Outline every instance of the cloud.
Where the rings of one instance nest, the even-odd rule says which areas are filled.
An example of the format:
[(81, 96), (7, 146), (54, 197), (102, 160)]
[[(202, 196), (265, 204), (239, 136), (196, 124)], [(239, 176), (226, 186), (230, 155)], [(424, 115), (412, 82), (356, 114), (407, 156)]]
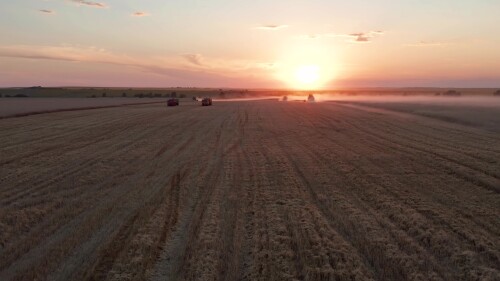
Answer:
[(55, 12), (51, 10), (44, 9), (40, 9), (39, 11), (38, 9), (38, 12), (46, 14), (55, 14)]
[(371, 42), (373, 38), (381, 35), (385, 32), (382, 31), (372, 31), (368, 32), (364, 32), (354, 33), (348, 34), (349, 37), (351, 37), (351, 42), (362, 43), (364, 43)]
[(11, 46), (0, 46), (0, 56), (5, 57), (12, 57), (34, 59), (44, 59), (68, 61), (83, 62), (89, 61), (98, 62), (110, 62), (119, 58), (115, 56), (111, 57), (105, 50), (92, 47), (85, 48), (69, 46), (38, 46), (16, 45)]
[(314, 39), (318, 39), (332, 37), (339, 37), (339, 35), (331, 33), (311, 33), (313, 34), (301, 35), (295, 36), (296, 38), (303, 39), (309, 39), (313, 40)]
[(145, 12), (135, 12), (131, 15), (135, 17), (140, 17), (149, 16), (149, 14)]
[(219, 58), (205, 58), (200, 54), (186, 54), (181, 56), (161, 57), (133, 57), (123, 54), (116, 54), (100, 48), (75, 46), (68, 45), (62, 46), (42, 46), (12, 45), (0, 46), (0, 57), (63, 61), (87, 63), (98, 63), (131, 67), (139, 69), (145, 72), (177, 78), (195, 79), (202, 76), (241, 78), (249, 75), (253, 77), (256, 73), (261, 72), (268, 74), (269, 69), (272, 68), (272, 64), (264, 62), (258, 62), (242, 60), (231, 60)]
[(68, 0), (70, 1), (78, 4), (81, 5), (98, 8), (106, 8), (108, 7), (105, 3), (99, 2), (90, 1), (86, 0)]
[(88, 63), (98, 63), (133, 67), (141, 69), (146, 72), (173, 77), (188, 77), (190, 73), (194, 73), (198, 71), (182, 67), (182, 64), (173, 60), (156, 58), (152, 59), (147, 59), (135, 58), (125, 55), (117, 55), (100, 48), (92, 47), (64, 46), (37, 46), (15, 45), (13, 46), (0, 46), (0, 57), (22, 58), (26, 59), (49, 60)]
[(442, 47), (449, 44), (450, 43), (441, 42), (423, 41), (418, 41), (420, 42), (409, 44), (405, 44), (405, 46), (416, 47)]
[(256, 29), (265, 30), (277, 30), (281, 29), (286, 28), (289, 26), (287, 25), (277, 25), (271, 24), (269, 25), (263, 25), (256, 27)]
[(331, 38), (347, 38), (348, 42), (355, 43), (368, 43), (370, 42), (376, 37), (383, 35), (385, 33), (382, 31), (371, 31), (367, 32), (358, 32), (346, 34), (331, 33), (313, 34), (303, 35), (299, 36), (299, 38), (306, 39), (310, 39)]
[(202, 59), (203, 59), (201, 55), (199, 54), (184, 54), (183, 57), (189, 62), (195, 65), (199, 66), (203, 66)]
[(370, 41), (370, 38), (364, 33), (351, 33), (353, 34), (348, 34), (348, 36), (352, 37), (354, 42), (366, 42)]

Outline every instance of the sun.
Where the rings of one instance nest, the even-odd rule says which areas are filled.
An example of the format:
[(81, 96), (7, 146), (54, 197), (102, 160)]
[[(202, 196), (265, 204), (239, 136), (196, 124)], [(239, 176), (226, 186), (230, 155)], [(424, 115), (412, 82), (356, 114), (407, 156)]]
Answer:
[(304, 86), (312, 86), (318, 81), (320, 77), (319, 72), (319, 67), (316, 65), (304, 65), (298, 67), (295, 72), (295, 78), (298, 83)]
[(278, 80), (283, 83), (284, 87), (296, 90), (317, 90), (325, 88), (331, 85), (339, 72), (339, 68), (341, 64), (341, 60), (338, 56), (335, 46), (326, 46), (316, 42), (307, 41), (300, 43), (288, 45), (279, 52), (276, 58), (276, 63), (272, 70), (274, 77)]

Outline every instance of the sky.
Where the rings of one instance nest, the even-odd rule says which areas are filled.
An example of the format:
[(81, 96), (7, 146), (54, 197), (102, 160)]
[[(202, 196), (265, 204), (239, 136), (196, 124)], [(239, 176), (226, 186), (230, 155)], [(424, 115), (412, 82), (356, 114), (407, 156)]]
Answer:
[(304, 89), (330, 89), (350, 87), (500, 87), (500, 0), (241, 0), (18, 0), (14, 1), (0, 0), (0, 87), (48, 86), (160, 87), (271, 88)]

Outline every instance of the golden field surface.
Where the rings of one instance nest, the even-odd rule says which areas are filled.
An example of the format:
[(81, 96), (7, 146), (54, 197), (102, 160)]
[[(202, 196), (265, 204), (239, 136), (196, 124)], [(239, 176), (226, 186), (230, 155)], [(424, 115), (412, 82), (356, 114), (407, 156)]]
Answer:
[(500, 280), (500, 132), (420, 115), (362, 104), (327, 102), (315, 103), (265, 101), (215, 102), (211, 108), (188, 102), (168, 109), (163, 103), (60, 112), (0, 120), (0, 280), (471, 280)]

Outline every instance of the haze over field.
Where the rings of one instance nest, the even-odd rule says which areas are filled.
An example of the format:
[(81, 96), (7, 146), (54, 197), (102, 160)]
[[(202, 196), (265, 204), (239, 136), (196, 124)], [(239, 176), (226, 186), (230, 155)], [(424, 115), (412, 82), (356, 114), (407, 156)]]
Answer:
[(35, 1), (21, 0), (17, 1), (4, 1), (0, 14), (0, 86), (142, 86), (154, 87), (177, 86), (257, 88), (296, 88), (311, 89), (353, 86), (414, 86), (497, 87), (500, 80), (500, 52), (499, 19), (500, 2), (496, 0), (474, 1), (470, 0), (414, 1), (410, 0), (348, 1), (315, 0), (237, 1), (224, 0), (200, 1), (68, 0)]

